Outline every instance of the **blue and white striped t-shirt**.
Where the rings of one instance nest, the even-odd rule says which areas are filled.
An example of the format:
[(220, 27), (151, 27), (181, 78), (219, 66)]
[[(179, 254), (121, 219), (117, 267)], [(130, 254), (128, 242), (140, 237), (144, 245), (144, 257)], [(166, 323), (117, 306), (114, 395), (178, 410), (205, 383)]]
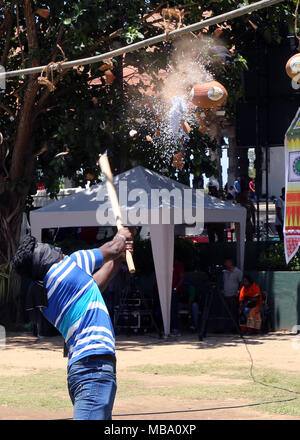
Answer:
[(48, 307), (43, 309), (44, 316), (58, 329), (63, 336), (69, 351), (69, 366), (74, 362), (84, 357), (97, 354), (115, 354), (115, 338), (113, 328), (108, 311), (100, 291), (92, 276), (93, 272), (100, 268), (103, 263), (103, 256), (99, 249), (76, 251), (58, 263), (51, 266), (44, 279), (44, 284), (47, 290), (48, 302)]

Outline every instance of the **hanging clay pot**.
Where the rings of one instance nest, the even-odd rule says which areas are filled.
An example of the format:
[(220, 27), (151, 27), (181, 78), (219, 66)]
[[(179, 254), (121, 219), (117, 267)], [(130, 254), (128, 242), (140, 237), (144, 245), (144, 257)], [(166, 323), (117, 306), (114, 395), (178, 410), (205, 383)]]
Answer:
[(93, 180), (94, 179), (94, 175), (90, 173), (89, 172), (86, 176), (86, 179), (89, 180)]
[(226, 101), (228, 94), (224, 86), (216, 81), (205, 82), (207, 83), (198, 84), (194, 85), (191, 92), (193, 104), (202, 108), (210, 108), (222, 105)]
[(47, 8), (38, 8), (37, 10), (37, 14), (41, 17), (45, 19), (48, 19), (50, 15), (50, 10)]
[(98, 98), (94, 97), (92, 99), (93, 104), (96, 105), (98, 104)]
[(105, 72), (104, 79), (105, 77), (105, 82), (107, 85), (111, 85), (114, 81), (116, 77), (115, 76), (111, 71), (112, 70), (106, 70)]
[(160, 136), (160, 131), (158, 128), (155, 132), (155, 136), (157, 137)]
[(109, 62), (105, 63), (99, 67), (99, 69), (100, 71), (113, 70), (114, 66), (112, 62)]
[(296, 80), (295, 76), (296, 77), (297, 75), (297, 82), (300, 83), (300, 53), (299, 53), (297, 54), (296, 54), (289, 59), (286, 65), (286, 71), (289, 77)]

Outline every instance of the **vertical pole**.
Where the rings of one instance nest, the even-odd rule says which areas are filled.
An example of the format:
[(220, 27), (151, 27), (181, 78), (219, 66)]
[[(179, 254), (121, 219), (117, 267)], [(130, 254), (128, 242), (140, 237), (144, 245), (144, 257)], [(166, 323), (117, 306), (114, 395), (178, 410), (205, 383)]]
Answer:
[(269, 175), (268, 177), (269, 171), (269, 148), (267, 144), (266, 149), (266, 164), (265, 168), (266, 176), (266, 238), (268, 242), (269, 236), (269, 200), (268, 202), (269, 196)]
[(260, 224), (260, 210), (259, 201), (261, 194), (261, 188), (262, 184), (261, 177), (261, 161), (262, 157), (260, 143), (260, 123), (259, 118), (260, 120), (259, 95), (259, 55), (258, 38), (257, 33), (255, 33), (256, 51), (257, 58), (256, 71), (256, 97), (255, 114), (256, 122), (255, 120), (256, 136), (256, 140), (255, 153), (256, 157), (255, 161), (256, 165), (255, 166), (256, 170), (257, 206), (257, 241), (260, 242), (260, 232), (259, 228)]

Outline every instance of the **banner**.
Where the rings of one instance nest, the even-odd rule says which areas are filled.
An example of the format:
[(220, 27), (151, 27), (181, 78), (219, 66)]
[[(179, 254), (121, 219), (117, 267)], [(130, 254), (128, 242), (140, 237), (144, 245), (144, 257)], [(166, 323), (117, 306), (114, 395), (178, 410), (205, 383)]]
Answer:
[(288, 264), (298, 250), (300, 243), (300, 107), (297, 113), (285, 136), (285, 187), (286, 191), (285, 202), (284, 235), (284, 242), (286, 263)]

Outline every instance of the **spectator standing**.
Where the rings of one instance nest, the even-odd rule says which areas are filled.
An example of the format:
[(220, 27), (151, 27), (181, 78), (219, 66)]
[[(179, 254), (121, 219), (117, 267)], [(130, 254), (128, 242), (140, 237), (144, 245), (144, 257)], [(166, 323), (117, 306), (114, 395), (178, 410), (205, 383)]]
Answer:
[(241, 192), (241, 179), (242, 178), (238, 177), (237, 178), (234, 182), (233, 186), (235, 193), (235, 200), (238, 200), (240, 196)]
[(252, 201), (256, 202), (257, 200), (255, 184), (255, 178), (254, 178), (250, 180), (249, 185), (249, 199)]
[(227, 257), (224, 262), (225, 269), (223, 271), (223, 292), (226, 305), (229, 312), (233, 320), (231, 328), (232, 331), (236, 332), (238, 323), (238, 299), (239, 291), (241, 284), (243, 274), (241, 270), (235, 266), (232, 258)]
[(255, 229), (255, 211), (256, 213), (255, 207), (253, 203), (248, 197), (248, 190), (244, 190), (242, 193), (240, 200), (240, 205), (246, 208), (247, 212), (246, 223), (246, 241), (253, 241), (253, 237)]
[(233, 186), (231, 185), (228, 190), (227, 193), (227, 197), (226, 195), (227, 200), (234, 200), (235, 198), (235, 191)]

